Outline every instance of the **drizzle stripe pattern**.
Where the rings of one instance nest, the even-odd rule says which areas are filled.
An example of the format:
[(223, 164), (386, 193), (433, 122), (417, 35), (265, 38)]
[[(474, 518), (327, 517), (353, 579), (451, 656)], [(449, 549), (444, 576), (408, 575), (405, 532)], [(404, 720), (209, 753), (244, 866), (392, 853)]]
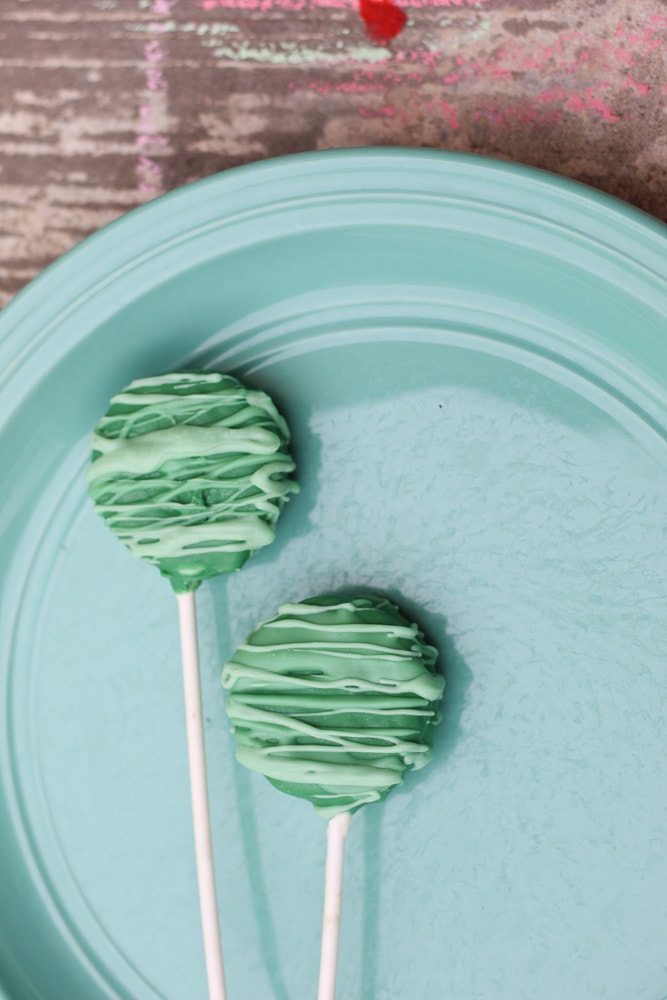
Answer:
[(204, 579), (240, 567), (252, 552), (274, 541), (274, 525), (290, 493), (299, 489), (290, 476), (295, 466), (288, 450), (290, 434), (286, 423), (266, 393), (248, 389), (231, 376), (215, 373), (183, 372), (135, 380), (115, 398), (92, 434), (92, 461), (88, 471), (89, 492), (97, 512), (133, 555), (154, 565), (169, 579), (177, 592), (193, 589)]
[(440, 718), (439, 707), (445, 680), (434, 671), (437, 651), (426, 643), (417, 625), (410, 624), (391, 601), (377, 596), (362, 596), (347, 600), (327, 596), (282, 605), (275, 617), (263, 623), (245, 640), (223, 670), (222, 683), (229, 691), (227, 709), (238, 744), (238, 762), (265, 775), (280, 790), (309, 800), (324, 818), (359, 809), (362, 805), (385, 798), (409, 770), (423, 767), (432, 756), (433, 731)]

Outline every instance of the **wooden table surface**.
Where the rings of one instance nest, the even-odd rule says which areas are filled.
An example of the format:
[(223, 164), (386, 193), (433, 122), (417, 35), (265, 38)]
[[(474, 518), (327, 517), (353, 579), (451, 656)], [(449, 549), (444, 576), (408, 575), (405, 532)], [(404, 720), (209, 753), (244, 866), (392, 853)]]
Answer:
[(167, 190), (235, 165), (295, 151), (363, 145), (402, 145), (473, 151), (538, 166), (596, 186), (667, 221), (667, 0), (399, 0), (409, 16), (405, 29), (387, 48), (366, 37), (355, 0), (0, 0), (0, 304), (4, 304), (33, 276), (83, 237), (131, 208)]

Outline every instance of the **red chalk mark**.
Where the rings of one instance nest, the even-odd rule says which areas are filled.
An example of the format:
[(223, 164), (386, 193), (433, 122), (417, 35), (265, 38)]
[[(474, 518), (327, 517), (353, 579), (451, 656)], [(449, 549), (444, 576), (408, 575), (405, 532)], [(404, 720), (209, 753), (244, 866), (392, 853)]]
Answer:
[(390, 0), (360, 0), (359, 11), (366, 27), (367, 34), (372, 40), (381, 44), (385, 44), (391, 41), (401, 32), (405, 25), (407, 17), (404, 11)]

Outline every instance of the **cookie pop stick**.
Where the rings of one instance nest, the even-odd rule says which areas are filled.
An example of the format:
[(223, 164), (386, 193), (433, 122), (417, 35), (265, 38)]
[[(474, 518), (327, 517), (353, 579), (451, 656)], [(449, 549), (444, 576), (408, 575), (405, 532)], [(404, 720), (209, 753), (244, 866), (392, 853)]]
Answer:
[(133, 555), (152, 564), (170, 581), (178, 597), (195, 845), (207, 974), (211, 1000), (225, 1000), (226, 995), (215, 886), (208, 803), (194, 593), (203, 580), (241, 567), (252, 552), (274, 540), (274, 525), (287, 498), (298, 487), (289, 477), (295, 466), (288, 452), (289, 430), (267, 394), (248, 389), (232, 377), (215, 373), (185, 372), (135, 380), (115, 398), (92, 434), (92, 461), (88, 471), (89, 492), (98, 513)]
[(422, 633), (389, 600), (369, 594), (344, 600), (333, 596), (315, 597), (297, 604), (283, 603), (276, 616), (261, 624), (244, 642), (223, 669), (222, 682), (230, 692), (226, 708), (237, 740), (237, 761), (261, 773), (279, 790), (309, 800), (320, 815), (329, 820), (323, 939), (318, 1000), (334, 1000), (344, 841), (351, 814), (366, 804), (382, 800), (402, 781), (406, 771), (424, 766), (431, 758), (434, 726), (438, 723), (444, 679), (434, 671), (437, 651), (425, 643)]
[(226, 1000), (226, 990), (215, 882), (215, 875), (208, 798), (202, 706), (194, 591), (177, 594), (180, 626), (188, 757), (200, 910), (210, 1000)]
[(318, 996), (318, 1000), (334, 1000), (335, 994), (342, 895), (345, 840), (349, 829), (351, 814), (347, 812), (334, 817), (328, 822), (327, 833), (327, 853), (325, 865), (325, 891)]

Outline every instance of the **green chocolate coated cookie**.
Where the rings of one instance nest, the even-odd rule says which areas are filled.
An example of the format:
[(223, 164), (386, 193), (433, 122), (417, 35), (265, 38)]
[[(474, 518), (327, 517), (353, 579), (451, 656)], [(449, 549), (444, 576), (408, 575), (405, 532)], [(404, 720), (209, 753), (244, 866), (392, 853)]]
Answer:
[(238, 743), (237, 761), (263, 774), (280, 790), (309, 800), (326, 819), (385, 798), (409, 770), (422, 767), (431, 759), (433, 734), (445, 681), (434, 669), (437, 651), (426, 644), (419, 628), (405, 619), (397, 607), (385, 598), (366, 595), (344, 600), (333, 596), (315, 597), (297, 604), (282, 604), (277, 615), (257, 627), (223, 668), (222, 683), (230, 692), (226, 708)]
[(295, 466), (288, 451), (289, 429), (266, 393), (248, 389), (231, 376), (205, 372), (180, 372), (136, 380), (112, 399), (110, 408), (94, 430), (91, 441), (92, 461), (87, 473), (90, 494), (96, 510), (133, 555), (156, 566), (178, 593), (194, 589), (205, 579), (241, 567), (252, 552), (274, 541), (274, 526), (290, 493), (299, 488), (289, 477)]

